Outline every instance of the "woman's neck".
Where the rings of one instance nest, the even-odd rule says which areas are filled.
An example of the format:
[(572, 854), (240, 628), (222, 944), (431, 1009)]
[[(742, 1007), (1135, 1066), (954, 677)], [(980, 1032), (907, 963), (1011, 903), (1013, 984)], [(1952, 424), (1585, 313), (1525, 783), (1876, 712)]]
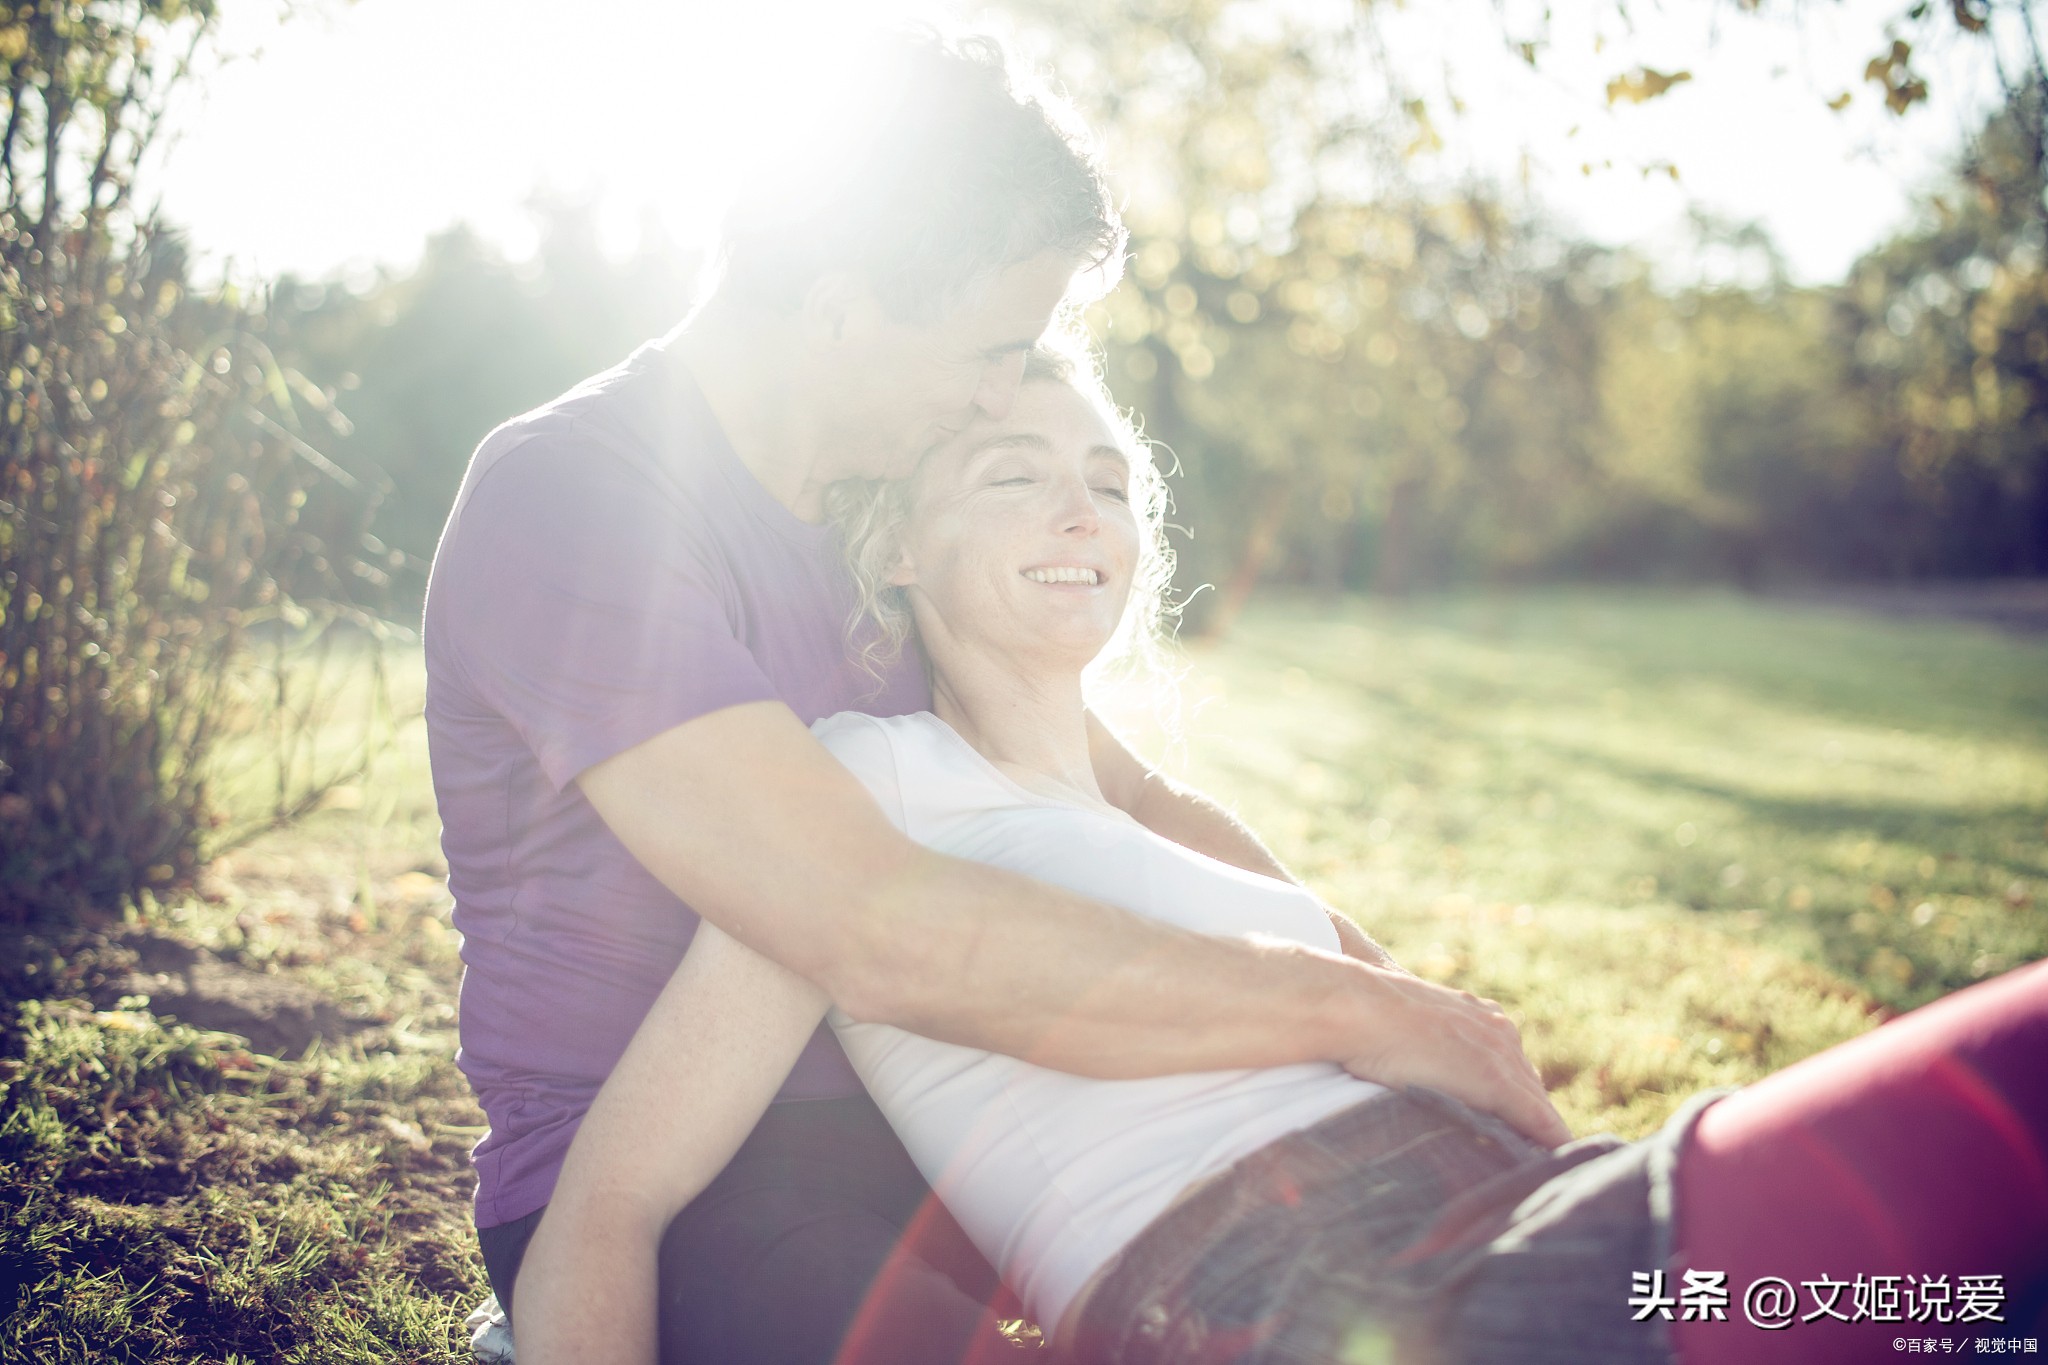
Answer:
[(1017, 666), (1014, 660), (971, 662), (959, 658), (933, 659), (933, 711), (988, 760), (1029, 789), (1087, 804), (1108, 806), (1096, 779), (1089, 746), (1083, 695), (1078, 671), (1051, 674)]

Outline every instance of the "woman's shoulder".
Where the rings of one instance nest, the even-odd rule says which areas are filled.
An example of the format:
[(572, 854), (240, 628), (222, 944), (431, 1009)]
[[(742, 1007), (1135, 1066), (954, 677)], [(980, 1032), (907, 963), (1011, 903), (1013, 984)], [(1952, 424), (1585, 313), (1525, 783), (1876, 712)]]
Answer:
[(895, 722), (903, 717), (877, 717), (849, 710), (825, 717), (811, 724), (812, 733), (828, 751), (865, 786), (897, 829), (913, 834), (905, 804), (905, 782), (897, 750)]
[(892, 753), (898, 748), (916, 743), (922, 721), (935, 720), (928, 712), (915, 712), (891, 716), (878, 716), (860, 711), (846, 710), (820, 718), (810, 726), (812, 733), (825, 747), (851, 766), (869, 757)]
[(845, 711), (822, 719), (812, 725), (812, 732), (837, 759), (863, 781), (895, 818), (901, 812), (898, 826), (927, 843), (957, 819), (989, 808), (1017, 802), (985, 763), (942, 720), (928, 710), (888, 716)]
[(815, 737), (844, 765), (872, 787), (883, 784), (894, 786), (903, 782), (928, 777), (930, 768), (945, 755), (936, 730), (944, 724), (928, 710), (881, 717), (859, 711), (843, 711), (820, 719), (810, 727)]
[(875, 751), (918, 741), (930, 724), (937, 723), (937, 718), (926, 710), (890, 716), (880, 716), (848, 709), (821, 718), (810, 725), (813, 735), (836, 754)]

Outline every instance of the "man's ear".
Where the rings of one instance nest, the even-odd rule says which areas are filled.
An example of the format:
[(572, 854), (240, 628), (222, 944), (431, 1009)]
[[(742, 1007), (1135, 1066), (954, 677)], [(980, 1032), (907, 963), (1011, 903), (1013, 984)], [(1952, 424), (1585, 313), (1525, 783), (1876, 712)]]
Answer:
[(820, 346), (841, 344), (850, 338), (857, 339), (867, 325), (875, 305), (872, 293), (863, 279), (852, 271), (836, 270), (820, 274), (805, 293), (799, 312), (799, 320), (807, 339)]

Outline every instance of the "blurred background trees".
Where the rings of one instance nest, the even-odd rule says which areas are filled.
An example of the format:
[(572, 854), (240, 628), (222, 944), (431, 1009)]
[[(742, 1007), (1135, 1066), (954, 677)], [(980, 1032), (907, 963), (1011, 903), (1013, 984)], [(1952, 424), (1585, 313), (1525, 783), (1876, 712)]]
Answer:
[(269, 316), (280, 332), (291, 335), (294, 362), (343, 408), (347, 421), (323, 446), (339, 465), (392, 490), (375, 524), (377, 536), (425, 570), (472, 450), (489, 429), (621, 359), (635, 346), (674, 327), (687, 310), (700, 262), (649, 227), (637, 249), (618, 261), (600, 251), (587, 209), (573, 202), (540, 198), (531, 207), (541, 229), (536, 256), (517, 264), (499, 259), (469, 230), (456, 227), (429, 242), (417, 267), (354, 293), (338, 284), (283, 280), (271, 295)]
[[(1440, 175), (1432, 110), (1390, 71), (1375, 43), (1372, 5), (1333, 9), (1227, 0), (1004, 0), (983, 15), (1072, 96), (1100, 135), (1134, 235), (1125, 283), (1090, 313), (1114, 390), (1172, 452), (1185, 592), (1208, 583), (1189, 608), (1191, 629), (1222, 629), (1254, 584), (1270, 580), (1396, 594), (1452, 584), (1580, 578), (1709, 580), (1744, 584), (2048, 573), (2048, 440), (2041, 425), (2044, 285), (2040, 75), (2023, 61), (2010, 72), (2007, 102), (1924, 199), (1918, 218), (1834, 285), (1795, 285), (1759, 228), (1701, 218), (1695, 224), (1696, 279), (1670, 282), (1640, 253), (1577, 241), (1504, 186)], [(509, 263), (459, 229), (434, 241), (415, 270), (351, 292), (334, 283), (281, 285), (271, 306), (299, 367), (336, 395), (354, 425), (326, 447), (352, 473), (393, 485), (377, 534), (417, 561), (427, 557), (472, 445), (490, 426), (609, 363), (684, 315), (698, 261), (649, 231), (637, 251), (606, 258), (583, 208), (542, 200), (540, 251)], [(1909, 108), (1926, 89), (1909, 45), (1872, 61), (1866, 97)], [(1901, 13), (1923, 46), (1941, 29), (1973, 40), (1980, 10), (1967, 5)], [(1621, 102), (1652, 98), (1686, 73), (1633, 72), (1608, 92)]]
[[(2007, 103), (1925, 204), (1921, 222), (1868, 256), (1841, 287), (1793, 288), (1764, 235), (1742, 224), (1697, 223), (1704, 283), (1662, 285), (1636, 254), (1572, 242), (1496, 185), (1431, 182), (1439, 135), (1427, 107), (1375, 53), (1372, 5), (1342, 11), (1187, 0), (1100, 7), (1073, 0), (1017, 0), (1002, 7), (1102, 131), (1135, 238), (1130, 278), (1095, 314), (1116, 389), (1179, 457), (1186, 582), (1220, 586), (1189, 613), (1198, 628), (1220, 628), (1255, 581), (1268, 577), (1396, 594), (1445, 583), (1577, 576), (1721, 579), (1751, 585), (1786, 579), (2048, 573), (2048, 444), (2039, 425), (2043, 231), (2040, 48), (2030, 25), (2026, 58), (1999, 68)], [(1927, 95), (1901, 39), (1865, 72), (1895, 113)], [(1907, 6), (1899, 19), (1914, 33), (1986, 34), (1990, 5)], [(1651, 99), (1689, 74), (1635, 71), (1609, 85), (1609, 102)]]
[[(1259, 582), (1400, 595), (1458, 584), (1580, 579), (1789, 583), (2048, 574), (2048, 291), (2041, 51), (2031, 28), (1998, 68), (2005, 101), (1922, 197), (1918, 215), (1833, 284), (1796, 284), (1759, 228), (1700, 217), (1683, 279), (1640, 252), (1577, 240), (1509, 186), (1443, 171), (1444, 111), (1403, 84), (1379, 41), (1373, 4), (1318, 6), (1263, 0), (995, 0), (976, 12), (1069, 93), (1100, 135), (1134, 235), (1125, 283), (1090, 312), (1113, 388), (1171, 453), (1182, 570), (1190, 630), (1222, 631)], [(178, 234), (131, 201), (167, 93), (217, 24), (206, 0), (33, 0), (0, 21), (6, 84), (0, 235), (0, 913), (18, 917), (183, 881), (207, 841), (209, 780), (230, 737), (312, 705), (235, 671), (251, 648), (332, 636), (331, 624), (415, 619), (428, 559), (471, 450), (489, 428), (616, 360), (686, 315), (701, 260), (650, 226), (634, 250), (604, 252), (587, 206), (538, 198), (539, 250), (509, 261), (465, 228), (446, 230), (403, 272), (195, 290)], [(1896, 45), (1873, 55), (1861, 97), (1908, 110), (1925, 97), (1930, 44), (1979, 41), (2010, 4), (1904, 5)], [(288, 814), (348, 759), (273, 758), (273, 814)], [(1637, 67), (1616, 76), (1607, 98), (1625, 105), (1657, 98), (1691, 74)], [(1541, 63), (1547, 32), (1508, 33), (1496, 40)], [(1780, 23), (1784, 9), (1729, 3), (1731, 22)]]

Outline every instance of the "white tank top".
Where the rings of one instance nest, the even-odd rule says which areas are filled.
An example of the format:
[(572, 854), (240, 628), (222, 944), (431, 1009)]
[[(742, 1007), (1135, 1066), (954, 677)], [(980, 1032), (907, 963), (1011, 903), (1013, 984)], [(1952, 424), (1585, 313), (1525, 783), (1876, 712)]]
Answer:
[[(1330, 1063), (1196, 1073), (1140, 1080), (1096, 1081), (849, 1017), (834, 1008), (830, 1020), (862, 1080), (932, 1187), (1037, 1321), (1050, 1332), (1092, 1275), (1190, 1186), (1270, 1142), (1384, 1091)], [(1033, 794), (999, 771), (935, 715), (924, 712), (887, 719), (845, 712), (816, 722), (812, 731), (869, 788), (898, 829), (936, 851), (1006, 868), (1158, 920), (1209, 934), (1273, 937), (1338, 952), (1336, 933), (1315, 898), (1296, 886), (1229, 866), (1178, 846), (1127, 819)]]

